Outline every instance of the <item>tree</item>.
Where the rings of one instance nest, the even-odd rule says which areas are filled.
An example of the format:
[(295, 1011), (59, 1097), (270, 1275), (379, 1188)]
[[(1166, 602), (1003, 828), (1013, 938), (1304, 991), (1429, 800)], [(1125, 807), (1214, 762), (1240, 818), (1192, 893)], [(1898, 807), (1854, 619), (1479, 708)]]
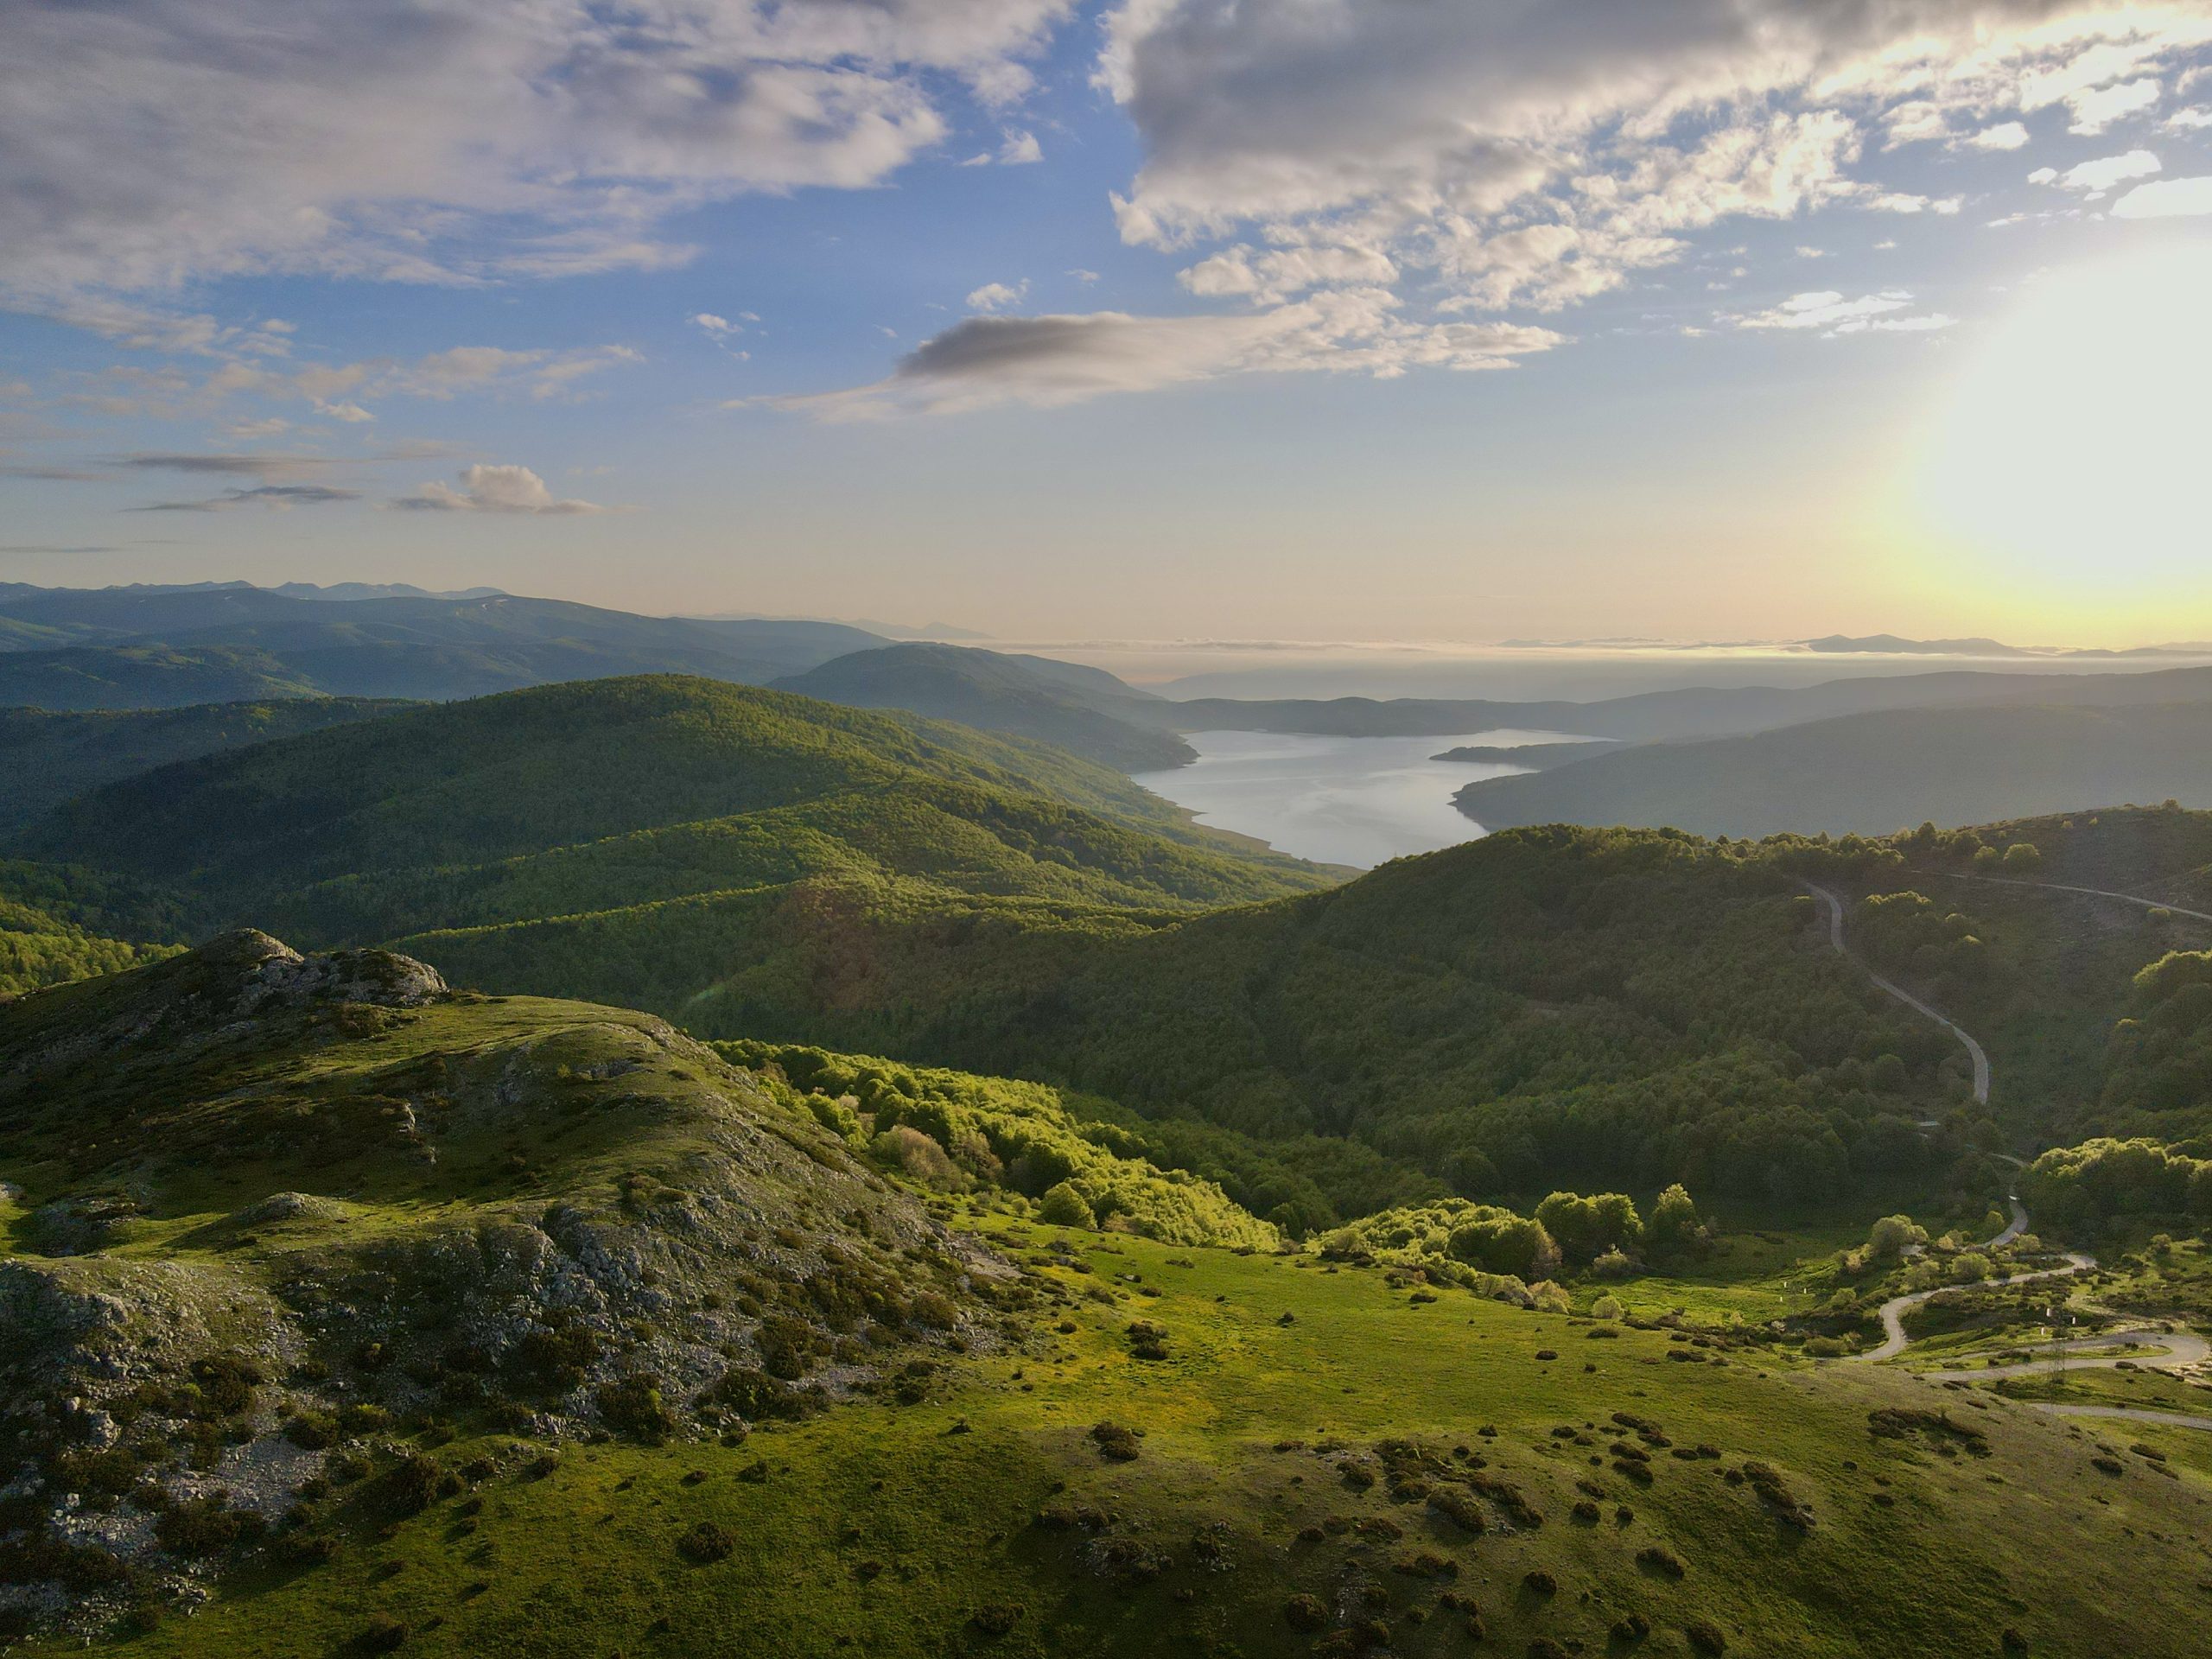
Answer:
[(1535, 1219), (1508, 1215), (1471, 1222), (1452, 1232), (1449, 1247), (1452, 1256), (1487, 1271), (1535, 1282), (1556, 1268), (1560, 1256), (1554, 1239), (1541, 1222)]
[(1702, 1253), (1710, 1244), (1710, 1233), (1687, 1188), (1679, 1183), (1669, 1186), (1657, 1198), (1644, 1229), (1645, 1252), (1656, 1262), (1678, 1261)]
[(1587, 1198), (1563, 1191), (1552, 1193), (1537, 1207), (1536, 1217), (1556, 1243), (1564, 1260), (1584, 1264), (1609, 1250), (1630, 1251), (1640, 1244), (1644, 1229), (1632, 1200), (1624, 1194), (1607, 1193)]
[(2023, 875), (2031, 874), (2040, 869), (2043, 860), (2038, 849), (2030, 842), (2015, 842), (2006, 848), (2003, 855), (2003, 867), (2008, 874)]
[(1866, 1248), (1870, 1259), (1878, 1262), (1891, 1262), (1901, 1258), (1909, 1248), (1926, 1244), (1927, 1230), (1904, 1214), (1897, 1214), (1879, 1218), (1870, 1229)]

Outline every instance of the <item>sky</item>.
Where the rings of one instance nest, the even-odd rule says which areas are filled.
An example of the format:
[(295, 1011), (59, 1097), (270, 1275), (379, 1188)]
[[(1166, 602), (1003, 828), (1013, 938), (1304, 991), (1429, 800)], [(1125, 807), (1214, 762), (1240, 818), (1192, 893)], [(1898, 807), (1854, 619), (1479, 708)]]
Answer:
[(2128, 7), (2033, 0), (32, 0), (9, 11), (0, 64), (0, 580), (77, 586), (211, 579), (486, 584), (639, 610), (937, 619), (1014, 639), (1787, 639), (1878, 630), (2112, 647), (2212, 637), (2212, 518), (2201, 505), (2212, 419), (2212, 0)]

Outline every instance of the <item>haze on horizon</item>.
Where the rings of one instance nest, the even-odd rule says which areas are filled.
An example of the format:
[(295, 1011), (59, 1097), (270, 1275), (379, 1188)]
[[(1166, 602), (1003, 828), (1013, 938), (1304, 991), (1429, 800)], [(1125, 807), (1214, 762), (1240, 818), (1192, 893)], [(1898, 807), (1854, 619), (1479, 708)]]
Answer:
[(940, 618), (1007, 639), (1786, 639), (1882, 632), (2117, 649), (2212, 635), (2212, 567), (2198, 477), (2212, 423), (2212, 4), (1933, 0), (1876, 9), (1766, 0), (1609, 0), (1574, 9), (1210, 0), (643, 3), (619, 32), (586, 4), (135, 0), (18, 15), (0, 75), (0, 582), (390, 580), (564, 596), (631, 610)]

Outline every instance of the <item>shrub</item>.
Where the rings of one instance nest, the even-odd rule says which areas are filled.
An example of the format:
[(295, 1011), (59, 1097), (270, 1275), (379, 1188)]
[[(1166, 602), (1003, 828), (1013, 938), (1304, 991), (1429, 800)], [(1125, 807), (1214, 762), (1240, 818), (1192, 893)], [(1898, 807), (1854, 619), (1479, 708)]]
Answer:
[(321, 1450), (335, 1443), (339, 1433), (337, 1419), (329, 1414), (311, 1411), (300, 1413), (287, 1422), (284, 1430), (285, 1437), (293, 1444), (307, 1450)]
[(1294, 1630), (1303, 1632), (1317, 1631), (1324, 1628), (1328, 1621), (1328, 1609), (1319, 1599), (1309, 1593), (1300, 1592), (1287, 1597), (1283, 1608), (1285, 1619)]
[(678, 1418), (664, 1402), (659, 1379), (647, 1373), (634, 1371), (616, 1381), (601, 1386), (596, 1392), (596, 1403), (602, 1421), (613, 1431), (631, 1435), (646, 1445), (663, 1445), (678, 1426)]
[(1139, 1456), (1138, 1436), (1135, 1431), (1127, 1427), (1107, 1421), (1097, 1423), (1089, 1432), (1089, 1437), (1096, 1446), (1102, 1455), (1111, 1460), (1122, 1461), (1135, 1460)]
[(354, 1650), (363, 1653), (384, 1653), (394, 1651), (405, 1643), (410, 1634), (410, 1627), (404, 1622), (390, 1615), (378, 1614), (372, 1617), (361, 1630), (357, 1633), (350, 1644)]
[(1625, 1308), (1618, 1299), (1609, 1294), (1599, 1297), (1590, 1308), (1592, 1317), (1608, 1321), (1618, 1320), (1624, 1317)]
[(219, 1492), (172, 1506), (157, 1517), (154, 1531), (162, 1548), (174, 1554), (197, 1560), (222, 1555), (263, 1538), (267, 1525), (258, 1514), (230, 1508), (226, 1495)]
[(711, 1521), (700, 1521), (678, 1537), (676, 1548), (686, 1559), (698, 1564), (709, 1564), (723, 1560), (734, 1552), (736, 1539), (728, 1529)]
[(1090, 1205), (1071, 1182), (1064, 1179), (1046, 1191), (1039, 1200), (1038, 1215), (1039, 1219), (1050, 1224), (1094, 1230), (1098, 1222)]
[(1693, 1649), (1702, 1655), (1715, 1656), (1725, 1654), (1727, 1645), (1725, 1636), (1718, 1628), (1708, 1623), (1699, 1621), (1685, 1625), (1684, 1634)]
[(1638, 1550), (1635, 1558), (1638, 1565), (1671, 1579), (1678, 1580), (1685, 1576), (1686, 1569), (1683, 1562), (1671, 1552), (1661, 1546), (1650, 1545)]

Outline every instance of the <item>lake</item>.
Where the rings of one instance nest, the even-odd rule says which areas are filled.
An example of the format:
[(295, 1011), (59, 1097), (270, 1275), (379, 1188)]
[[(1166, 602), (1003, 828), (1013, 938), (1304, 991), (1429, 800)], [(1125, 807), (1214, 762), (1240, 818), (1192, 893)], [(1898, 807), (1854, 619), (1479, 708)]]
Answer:
[(1569, 734), (1538, 731), (1491, 730), (1455, 736), (1353, 738), (1230, 731), (1185, 734), (1200, 759), (1182, 769), (1139, 774), (1136, 782), (1196, 814), (1205, 823), (1263, 839), (1280, 851), (1316, 861), (1368, 868), (1393, 857), (1432, 851), (1476, 838), (1484, 832), (1452, 805), (1452, 794), (1464, 784), (1526, 770), (1508, 766), (1436, 761), (1432, 756), (1463, 744), (1500, 747), (1573, 740)]

